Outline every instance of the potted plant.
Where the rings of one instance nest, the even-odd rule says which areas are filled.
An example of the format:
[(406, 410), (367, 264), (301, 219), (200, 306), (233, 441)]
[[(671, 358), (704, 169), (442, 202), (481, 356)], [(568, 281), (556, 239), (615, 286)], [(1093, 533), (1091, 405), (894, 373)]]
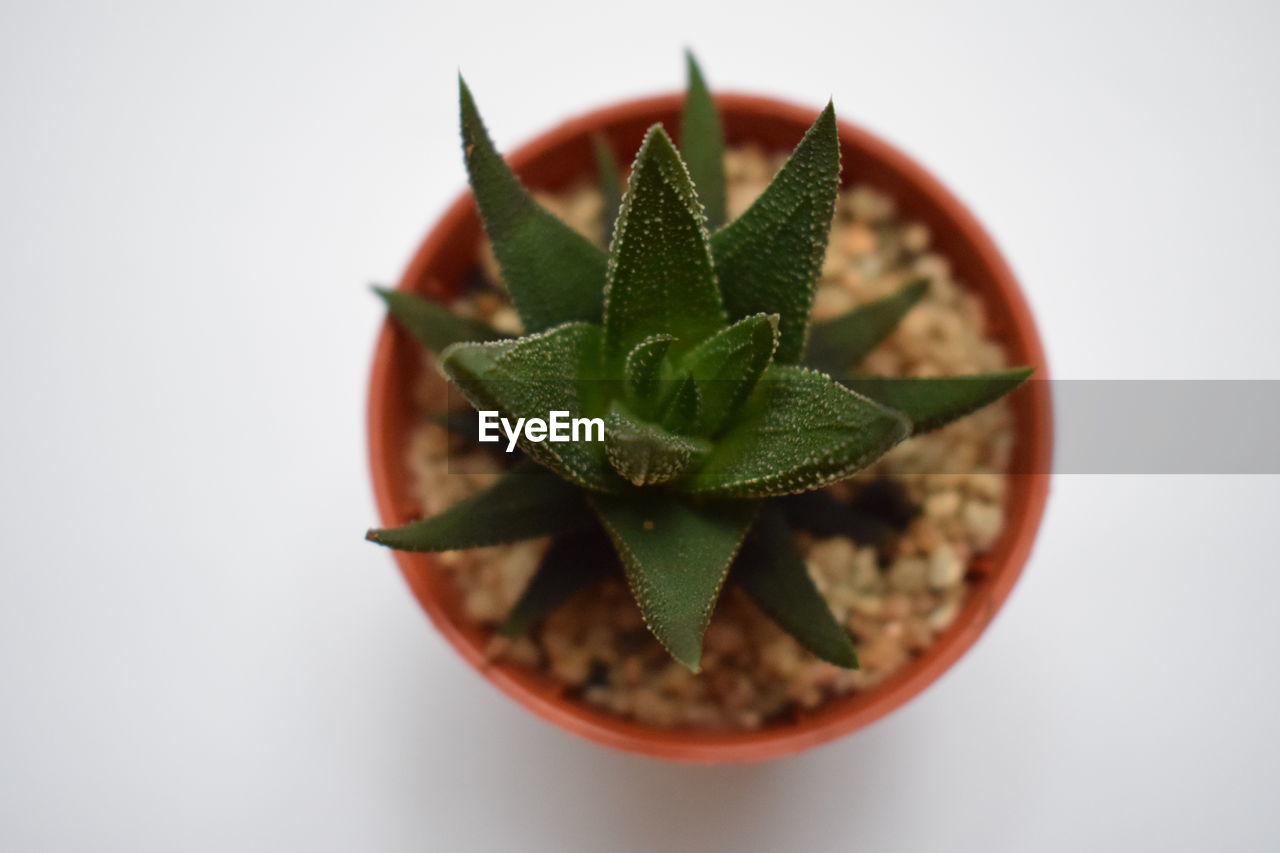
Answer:
[[(1010, 272), (976, 222), (943, 188), (894, 149), (837, 119), (831, 103), (817, 115), (763, 98), (711, 95), (691, 57), (686, 95), (632, 102), (570, 122), (504, 160), (494, 149), (467, 86), (460, 81), (462, 138), (472, 195), (459, 200), (423, 244), (397, 291), (380, 291), (392, 315), (376, 354), (370, 404), (372, 471), (385, 526), (367, 537), (392, 548), (419, 600), (459, 651), (499, 686), (542, 717), (600, 742), (656, 756), (709, 761), (753, 760), (798, 751), (864, 725), (917, 694), (969, 647), (1005, 598), (1027, 557), (1047, 493), (1050, 417), (1045, 383), (1043, 355), (1028, 311)], [(614, 153), (639, 151), (625, 180)], [(443, 377), (473, 408), (450, 404)], [(663, 126), (679, 126), (678, 147)]]

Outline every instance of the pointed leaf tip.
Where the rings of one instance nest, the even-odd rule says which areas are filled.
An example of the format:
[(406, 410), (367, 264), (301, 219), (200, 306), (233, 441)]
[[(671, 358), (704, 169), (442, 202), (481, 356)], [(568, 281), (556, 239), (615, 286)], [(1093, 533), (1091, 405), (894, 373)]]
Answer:
[(840, 381), (844, 386), (903, 414), (912, 423), (912, 434), (917, 435), (943, 427), (994, 402), (1014, 390), (1032, 375), (1034, 368), (1021, 367), (985, 373), (945, 377), (855, 377)]
[(639, 342), (654, 334), (671, 334), (686, 348), (724, 326), (724, 316), (701, 210), (688, 170), (661, 124), (648, 129), (632, 169), (628, 191), (623, 198), (608, 266), (604, 314), (606, 352), (615, 365)]
[(700, 667), (702, 638), (729, 567), (755, 517), (758, 506), (754, 501), (695, 501), (673, 495), (649, 495), (641, 500), (596, 494), (589, 499), (623, 561), (629, 583), (648, 628), (676, 660), (696, 673)]
[(601, 217), (604, 233), (605, 246), (611, 244), (623, 193), (623, 178), (612, 148), (607, 138), (600, 131), (592, 135), (592, 143), (596, 161), (598, 183), (603, 202)]
[(693, 53), (686, 50), (686, 62), (688, 79), (681, 120), (680, 143), (699, 197), (705, 209), (708, 228), (718, 229), (726, 220), (726, 182), (724, 168), (724, 137), (720, 114)]
[(386, 304), (389, 315), (427, 349), (438, 354), (455, 343), (492, 341), (509, 337), (478, 320), (457, 315), (441, 304), (406, 291), (374, 287), (374, 291)]
[(793, 364), (800, 359), (808, 329), (814, 290), (824, 259), (839, 186), (840, 158), (838, 131), (831, 107), (819, 114), (773, 181), (745, 213), (712, 236), (712, 251), (725, 306), (733, 320), (758, 313), (780, 314), (780, 340), (776, 361)]
[(527, 330), (535, 332), (569, 321), (599, 322), (606, 261), (604, 251), (535, 202), (494, 146), (470, 92), (460, 75), (459, 80), (460, 120), (464, 159), (472, 191), (482, 221), (493, 246), (510, 297)]
[(843, 668), (858, 669), (857, 655), (848, 632), (836, 619), (810, 577), (804, 561), (796, 549), (792, 532), (777, 501), (764, 502), (759, 518), (730, 571), (730, 579), (738, 584), (770, 618), (812, 652), (821, 658)]
[(580, 529), (592, 521), (581, 491), (541, 466), (526, 460), (514, 467), (495, 483), (433, 516), (398, 527), (371, 530), (365, 535), (368, 541), (402, 551), (440, 551), (488, 546)]

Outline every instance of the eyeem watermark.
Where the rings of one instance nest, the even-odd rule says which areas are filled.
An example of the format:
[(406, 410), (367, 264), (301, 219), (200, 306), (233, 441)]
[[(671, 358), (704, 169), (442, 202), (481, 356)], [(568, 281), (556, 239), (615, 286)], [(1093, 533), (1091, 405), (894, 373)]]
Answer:
[(570, 411), (551, 411), (547, 420), (539, 418), (519, 418), (513, 423), (495, 410), (479, 410), (479, 442), (500, 442), (502, 438), (499, 429), (508, 438), (507, 453), (513, 452), (521, 435), (530, 442), (603, 441), (605, 429), (603, 418), (570, 418)]

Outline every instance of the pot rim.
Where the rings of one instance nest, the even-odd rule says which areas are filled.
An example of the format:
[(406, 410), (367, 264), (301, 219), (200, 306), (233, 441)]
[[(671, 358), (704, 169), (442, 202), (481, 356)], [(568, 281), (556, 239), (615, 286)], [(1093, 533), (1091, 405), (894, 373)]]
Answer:
[[(459, 616), (443, 585), (453, 583), (439, 572), (431, 555), (393, 551), (398, 567), (422, 607), (451, 645), (488, 680), (542, 719), (595, 742), (651, 757), (708, 763), (757, 761), (797, 753), (864, 727), (908, 702), (951, 667), (975, 642), (1009, 594), (1031, 552), (1047, 499), (1052, 448), (1052, 412), (1045, 355), (1030, 309), (1016, 279), (990, 237), (964, 205), (913, 159), (854, 123), (838, 121), (842, 153), (857, 149), (859, 160), (890, 176), (925, 206), (911, 212), (914, 220), (928, 214), (953, 229), (961, 249), (981, 275), (978, 280), (965, 279), (966, 287), (979, 293), (988, 311), (1001, 313), (1008, 321), (1000, 338), (1016, 361), (1036, 367), (1036, 381), (1026, 383), (1015, 395), (1016, 439), (1015, 472), (1002, 532), (984, 560), (985, 572), (972, 588), (957, 620), (927, 650), (877, 687), (829, 700), (813, 712), (798, 712), (795, 719), (750, 731), (713, 732), (656, 728), (612, 716), (568, 695), (544, 677), (486, 656), (486, 632)], [(387, 319), (380, 330), (372, 365), (368, 401), (369, 458), (377, 506), (383, 525), (401, 524), (415, 515), (403, 499), (408, 473), (401, 439), (406, 389), (395, 379), (411, 341)], [(628, 100), (571, 118), (518, 147), (506, 159), (521, 177), (562, 148), (584, 143), (591, 133), (679, 112), (682, 92)], [(474, 241), (457, 240), (458, 233), (478, 233), (479, 225), (469, 191), (464, 191), (446, 210), (417, 249), (397, 287), (442, 299), (448, 292), (433, 270), (449, 253), (474, 253)], [(728, 129), (735, 121), (809, 126), (818, 111), (774, 98), (724, 92), (715, 96)]]

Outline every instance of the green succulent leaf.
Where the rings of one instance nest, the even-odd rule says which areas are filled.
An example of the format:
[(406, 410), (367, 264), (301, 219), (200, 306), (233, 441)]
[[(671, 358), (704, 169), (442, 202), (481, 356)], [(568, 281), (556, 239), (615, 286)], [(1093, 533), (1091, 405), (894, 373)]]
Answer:
[(645, 490), (624, 496), (596, 494), (589, 498), (623, 561), (631, 590), (652, 633), (675, 659), (696, 673), (700, 668), (702, 638), (728, 569), (754, 519), (758, 505), (751, 501), (696, 501), (682, 496)]
[(677, 433), (686, 434), (693, 432), (701, 417), (702, 406), (701, 393), (697, 383), (692, 376), (686, 374), (681, 379), (663, 384), (668, 388), (665, 399), (660, 408), (658, 420), (667, 430)]
[(697, 430), (698, 434), (712, 434), (733, 417), (771, 361), (778, 342), (778, 316), (759, 314), (741, 320), (704, 341), (685, 357), (683, 364), (696, 383), (701, 401), (701, 408)]
[(586, 532), (567, 535), (556, 539), (543, 557), (534, 575), (497, 631), (502, 636), (514, 638), (525, 634), (579, 591), (608, 576), (621, 573), (620, 563), (607, 537), (596, 527)]
[[(439, 362), (443, 372), (477, 409), (496, 410), (509, 420), (536, 418), (546, 420), (552, 412), (567, 411), (570, 419), (604, 413), (599, 397), (603, 390), (595, 369), (599, 361), (601, 331), (598, 326), (582, 323), (570, 323), (533, 335), (512, 340), (478, 344), (457, 344), (444, 351)], [(531, 457), (549, 467), (573, 483), (588, 489), (613, 490), (623, 485), (605, 458), (601, 441), (531, 441), (522, 436), (518, 445)]]
[(703, 339), (726, 324), (716, 284), (701, 208), (686, 169), (665, 131), (657, 124), (649, 129), (633, 166), (628, 191), (623, 200), (608, 266), (604, 316), (606, 353), (617, 363), (639, 342), (656, 333), (676, 336), (678, 345)]
[(592, 136), (593, 151), (595, 155), (599, 187), (603, 202), (602, 215), (606, 246), (611, 242), (623, 194), (623, 182), (621, 172), (611, 146), (605, 136), (598, 132)]
[(559, 534), (592, 525), (593, 517), (583, 498), (583, 492), (545, 468), (526, 460), (515, 466), (494, 484), (435, 515), (400, 527), (370, 530), (366, 536), (368, 540), (397, 550), (431, 552), (489, 546), (547, 535)]
[(683, 489), (691, 493), (744, 497), (780, 495), (815, 489), (849, 476), (872, 462), (908, 435), (911, 425), (902, 415), (847, 389), (824, 374), (803, 368), (773, 365), (756, 386), (737, 420), (719, 439), (700, 468), (681, 483)]
[(775, 359), (782, 363), (795, 363), (803, 352), (815, 285), (823, 263), (837, 196), (840, 168), (840, 151), (833, 106), (829, 103), (795, 149), (788, 161), (757, 201), (741, 216), (712, 236), (712, 249), (726, 309), (733, 320), (759, 313), (777, 313), (780, 317), (780, 340)]
[(463, 342), (500, 340), (508, 336), (479, 321), (457, 315), (443, 306), (433, 301), (408, 292), (374, 287), (374, 292), (385, 301), (390, 315), (420, 343), (433, 352), (438, 353), (454, 343)]
[(655, 485), (671, 481), (683, 473), (693, 460), (696, 448), (694, 443), (686, 438), (666, 431), (656, 424), (636, 420), (616, 409), (605, 418), (605, 455), (617, 473), (636, 486)]
[(628, 400), (644, 417), (654, 413), (650, 410), (650, 403), (660, 397), (664, 372), (664, 358), (675, 337), (665, 334), (656, 334), (646, 338), (636, 345), (626, 356), (624, 370)]
[(708, 228), (718, 229), (726, 220), (726, 183), (724, 167), (724, 137), (719, 112), (699, 66), (691, 51), (686, 53), (688, 83), (683, 107), (680, 135), (681, 148), (699, 197), (705, 207)]
[(469, 89), (459, 77), (462, 140), (467, 170), (474, 197), (513, 303), (528, 332), (537, 332), (568, 321), (600, 322), (606, 261), (604, 252), (534, 201), (492, 144)]
[(928, 279), (919, 279), (911, 282), (892, 294), (859, 307), (841, 316), (812, 326), (805, 360), (807, 364), (825, 372), (841, 375), (858, 364), (870, 351), (893, 331), (906, 313), (924, 296), (928, 288)]
[(951, 377), (857, 377), (840, 381), (844, 386), (903, 413), (912, 422), (912, 434), (919, 434), (937, 429), (988, 405), (1012, 391), (1033, 374), (1034, 370), (1028, 366), (985, 373)]
[(820, 658), (841, 667), (858, 669), (858, 659), (849, 635), (836, 619), (808, 573), (805, 563), (796, 549), (791, 531), (780, 510), (767, 501), (731, 570), (730, 579), (742, 588), (775, 623)]

